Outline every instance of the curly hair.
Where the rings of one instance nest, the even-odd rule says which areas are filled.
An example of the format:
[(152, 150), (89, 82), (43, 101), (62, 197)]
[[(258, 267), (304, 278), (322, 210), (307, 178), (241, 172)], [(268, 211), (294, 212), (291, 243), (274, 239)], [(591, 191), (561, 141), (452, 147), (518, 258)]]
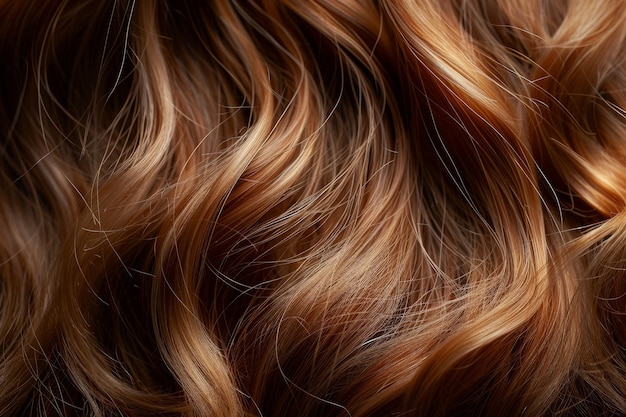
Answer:
[(0, 10), (0, 416), (184, 416), (593, 416), (626, 414), (626, 2), (616, 0), (186, 0), (2, 0)]

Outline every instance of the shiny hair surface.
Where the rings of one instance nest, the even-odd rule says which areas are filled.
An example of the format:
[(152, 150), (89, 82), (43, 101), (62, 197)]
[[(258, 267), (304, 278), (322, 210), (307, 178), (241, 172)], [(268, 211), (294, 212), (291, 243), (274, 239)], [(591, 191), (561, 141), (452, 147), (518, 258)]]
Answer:
[(0, 0), (0, 416), (100, 416), (581, 416), (626, 415), (626, 2), (617, 0), (114, 0)]

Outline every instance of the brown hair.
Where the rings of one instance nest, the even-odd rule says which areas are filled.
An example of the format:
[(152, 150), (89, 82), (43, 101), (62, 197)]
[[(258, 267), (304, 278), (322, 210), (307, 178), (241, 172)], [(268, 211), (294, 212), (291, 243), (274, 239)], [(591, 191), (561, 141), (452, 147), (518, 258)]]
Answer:
[(613, 0), (215, 0), (211, 2), (134, 0), (4, 1), (0, 5), (1, 102), (0, 109), (0, 415), (363, 416), (388, 415), (576, 416), (626, 415), (626, 2)]

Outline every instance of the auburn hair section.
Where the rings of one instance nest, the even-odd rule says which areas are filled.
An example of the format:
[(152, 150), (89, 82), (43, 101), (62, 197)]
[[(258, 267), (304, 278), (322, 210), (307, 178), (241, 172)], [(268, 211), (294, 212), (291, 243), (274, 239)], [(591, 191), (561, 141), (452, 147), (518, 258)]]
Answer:
[(0, 0), (0, 416), (159, 416), (212, 417), (328, 416), (626, 416), (626, 2), (618, 0)]

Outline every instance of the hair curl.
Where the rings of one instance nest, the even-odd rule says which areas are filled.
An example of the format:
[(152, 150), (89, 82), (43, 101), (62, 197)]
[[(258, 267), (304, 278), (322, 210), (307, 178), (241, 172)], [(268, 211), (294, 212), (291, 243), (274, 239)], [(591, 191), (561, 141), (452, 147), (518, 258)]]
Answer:
[(4, 1), (0, 5), (0, 129), (0, 415), (361, 416), (387, 415), (576, 416), (626, 415), (626, 1), (612, 0), (218, 0), (211, 1), (94, 0)]

